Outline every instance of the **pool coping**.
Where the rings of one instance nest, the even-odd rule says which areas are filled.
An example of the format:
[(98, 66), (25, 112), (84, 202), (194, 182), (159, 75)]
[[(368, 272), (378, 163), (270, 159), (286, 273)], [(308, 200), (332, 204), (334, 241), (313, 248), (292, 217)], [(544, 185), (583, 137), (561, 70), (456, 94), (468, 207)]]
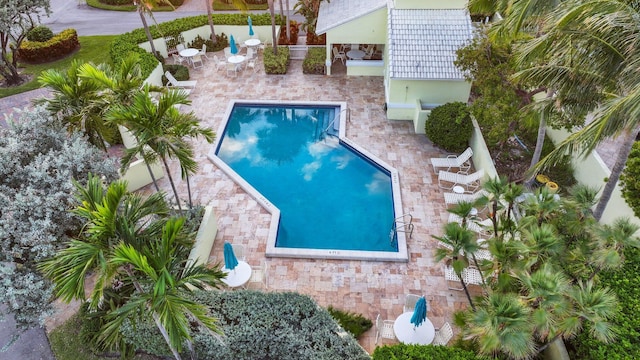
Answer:
[[(275, 246), (280, 217), (280, 210), (218, 157), (215, 150), (220, 146), (221, 136), (216, 136), (216, 140), (207, 156), (212, 163), (219, 168), (263, 207), (271, 216), (266, 251), (266, 257), (279, 257), (325, 259), (352, 260), (386, 261), (409, 262), (405, 233), (400, 231), (396, 232), (398, 252), (369, 251), (297, 248), (279, 248)], [(231, 113), (236, 104), (247, 105), (280, 105), (284, 104), (299, 105), (331, 106), (340, 107), (339, 140), (389, 173), (391, 178), (392, 194), (395, 219), (404, 215), (402, 205), (398, 171), (394, 168), (354, 142), (346, 137), (347, 114), (349, 110), (346, 102), (324, 101), (307, 101), (249, 100), (231, 99), (225, 112), (224, 119), (219, 128), (217, 134), (223, 134)], [(389, 224), (391, 232), (393, 224)]]

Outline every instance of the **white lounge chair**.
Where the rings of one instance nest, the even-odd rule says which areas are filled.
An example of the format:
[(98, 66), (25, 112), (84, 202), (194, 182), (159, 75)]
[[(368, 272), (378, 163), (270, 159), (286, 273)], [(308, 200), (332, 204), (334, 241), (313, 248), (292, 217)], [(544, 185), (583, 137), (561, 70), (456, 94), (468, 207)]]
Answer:
[[(481, 235), (490, 235), (490, 230), (493, 226), (491, 219), (485, 219), (480, 221), (471, 219), (467, 219), (466, 225), (467, 229), (475, 232)], [(462, 217), (450, 212), (448, 222), (450, 223), (455, 222), (462, 225)]]
[[(482, 285), (482, 275), (479, 270), (475, 268), (467, 267), (461, 272), (461, 276), (464, 281), (466, 285)], [(462, 291), (463, 289), (460, 283), (460, 279), (451, 265), (446, 265), (444, 270), (445, 272), (445, 279), (447, 282), (449, 290), (453, 290)], [(450, 284), (455, 282), (456, 286), (455, 287)]]
[(466, 202), (473, 203), (483, 196), (489, 195), (485, 190), (482, 189), (470, 194), (466, 193), (461, 194), (457, 193), (444, 193), (445, 204), (450, 205), (454, 205), (462, 202)]
[(168, 80), (167, 87), (171, 86), (181, 88), (195, 88), (197, 83), (197, 81), (196, 80), (188, 81), (180, 81), (176, 80), (174, 76), (168, 71), (165, 71), (165, 76)]
[(334, 62), (338, 59), (340, 59), (344, 66), (344, 64), (346, 59), (346, 55), (343, 51), (338, 51), (338, 49), (334, 47), (332, 49), (334, 58), (333, 62)]
[(459, 155), (449, 155), (443, 158), (431, 158), (431, 162), (435, 173), (441, 168), (445, 168), (449, 170), (453, 168), (457, 168), (464, 171), (468, 171), (470, 167), (470, 159), (473, 154), (473, 150), (469, 146), (464, 152)]
[(440, 188), (449, 189), (453, 189), (457, 185), (465, 187), (467, 191), (474, 191), (479, 188), (480, 184), (480, 180), (484, 175), (484, 171), (485, 170), (481, 169), (471, 174), (460, 173), (456, 173), (440, 170), (438, 174), (438, 183)]

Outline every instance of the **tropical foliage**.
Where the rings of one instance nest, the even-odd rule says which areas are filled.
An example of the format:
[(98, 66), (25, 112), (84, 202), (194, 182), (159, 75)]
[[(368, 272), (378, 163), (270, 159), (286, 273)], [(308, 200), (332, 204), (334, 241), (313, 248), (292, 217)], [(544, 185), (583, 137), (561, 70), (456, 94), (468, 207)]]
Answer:
[(621, 175), (620, 180), (622, 188), (622, 194), (626, 202), (630, 206), (637, 217), (640, 217), (640, 142), (635, 141), (626, 163), (626, 165)]
[(98, 338), (102, 346), (124, 350), (121, 328), (126, 321), (137, 323), (145, 319), (152, 319), (176, 359), (180, 359), (180, 353), (185, 343), (191, 344), (190, 321), (194, 320), (209, 331), (220, 332), (215, 319), (209, 315), (206, 308), (190, 299), (187, 294), (194, 289), (215, 288), (219, 287), (224, 274), (218, 267), (209, 268), (204, 265), (197, 265), (187, 259), (193, 245), (195, 232), (186, 230), (184, 217), (169, 217), (169, 209), (160, 192), (145, 198), (127, 192), (125, 181), (112, 182), (106, 189), (99, 178), (90, 176), (86, 186), (77, 184), (76, 194), (78, 206), (72, 211), (87, 223), (77, 238), (68, 242), (67, 247), (41, 263), (40, 270), (55, 283), (55, 296), (66, 302), (76, 299), (85, 300), (85, 281), (89, 271), (95, 272), (96, 281), (93, 289), (89, 290), (89, 308), (94, 311), (104, 311), (104, 323), (100, 329)]
[[(194, 330), (194, 346), (197, 358), (214, 360), (231, 359), (280, 359), (284, 360), (311, 359), (345, 360), (343, 359), (365, 360), (370, 358), (353, 337), (339, 335), (343, 331), (329, 313), (308, 296), (295, 293), (247, 291), (242, 290), (225, 292), (213, 291), (197, 291), (192, 298), (198, 303), (205, 305), (219, 321), (219, 325), (225, 336), (222, 342), (200, 326)], [(138, 348), (153, 354), (164, 355), (168, 350), (159, 340), (158, 334), (151, 321), (131, 326), (125, 325), (125, 337)]]
[[(618, 314), (616, 297), (610, 289), (599, 284), (599, 275), (605, 269), (619, 268), (624, 262), (624, 249), (639, 248), (640, 242), (633, 234), (639, 228), (622, 219), (609, 226), (598, 224), (588, 210), (596, 201), (595, 190), (579, 186), (573, 188), (569, 196), (558, 198), (543, 188), (532, 194), (525, 194), (522, 187), (499, 179), (491, 179), (484, 184), (485, 195), (474, 204), (462, 203), (449, 210), (462, 219), (461, 223), (446, 224), (443, 237), (436, 237), (442, 244), (436, 253), (436, 258), (449, 260), (457, 274), (461, 274), (465, 268), (473, 267), (483, 274), (483, 295), (474, 299), (469, 295), (470, 308), (456, 314), (456, 323), (462, 330), (463, 339), (472, 341), (480, 353), (491, 356), (499, 354), (514, 359), (526, 359), (537, 354), (558, 338), (572, 338), (586, 328), (590, 337), (604, 343), (610, 343), (615, 337), (612, 321)], [(484, 208), (492, 224), (478, 233), (471, 230), (479, 218), (470, 211), (471, 207)], [(480, 261), (477, 257), (482, 251), (490, 253)], [(478, 243), (480, 235), (487, 240)], [(459, 276), (464, 287), (464, 277)]]
[(485, 360), (490, 358), (479, 355), (472, 351), (462, 349), (453, 347), (426, 345), (417, 345), (397, 344), (377, 347), (372, 355), (372, 360), (386, 360), (390, 359), (399, 360)]
[(77, 132), (68, 133), (62, 124), (47, 115), (43, 109), (38, 109), (22, 113), (20, 119), (9, 123), (10, 127), (0, 127), (0, 236), (0, 274), (0, 303), (5, 305), (7, 311), (14, 314), (19, 327), (24, 328), (42, 325), (44, 316), (51, 310), (52, 292), (51, 285), (36, 268), (39, 261), (51, 256), (68, 240), (68, 236), (79, 231), (83, 222), (75, 215), (68, 212), (73, 202), (73, 178), (83, 182), (89, 172), (112, 180), (117, 176), (115, 161), (105, 158), (104, 154), (89, 143)]
[(328, 311), (340, 325), (343, 328), (350, 333), (356, 338), (358, 338), (364, 333), (370, 329), (374, 325), (370, 319), (366, 318), (360, 314), (358, 314), (333, 308), (331, 305), (327, 309)]

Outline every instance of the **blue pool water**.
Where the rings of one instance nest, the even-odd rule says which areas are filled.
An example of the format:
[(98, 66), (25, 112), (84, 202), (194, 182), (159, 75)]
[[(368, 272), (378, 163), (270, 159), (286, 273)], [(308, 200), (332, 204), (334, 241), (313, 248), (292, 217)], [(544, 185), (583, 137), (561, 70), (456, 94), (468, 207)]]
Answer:
[(335, 107), (248, 105), (235, 104), (216, 152), (217, 156), (272, 203), (280, 209), (281, 215), (275, 247), (378, 251), (397, 252), (397, 244), (390, 241), (389, 235), (394, 215), (390, 173), (338, 142), (332, 122), (339, 110)]

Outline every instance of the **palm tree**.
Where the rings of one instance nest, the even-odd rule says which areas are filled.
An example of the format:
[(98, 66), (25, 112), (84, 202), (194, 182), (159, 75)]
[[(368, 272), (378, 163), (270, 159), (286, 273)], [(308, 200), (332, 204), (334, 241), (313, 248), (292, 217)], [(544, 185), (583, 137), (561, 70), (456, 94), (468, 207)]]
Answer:
[(209, 316), (206, 307), (189, 299), (186, 294), (194, 288), (204, 290), (207, 286), (220, 288), (222, 278), (227, 275), (218, 268), (209, 268), (202, 264), (197, 265), (187, 260), (192, 245), (183, 230), (184, 218), (171, 218), (164, 223), (161, 237), (150, 241), (149, 245), (140, 250), (124, 242), (119, 243), (113, 250), (113, 257), (109, 259), (109, 265), (123, 270), (127, 276), (126, 281), (132, 283), (136, 290), (125, 305), (107, 314), (108, 321), (101, 330), (101, 339), (108, 344), (117, 339), (121, 325), (126, 319), (143, 314), (150, 314), (176, 359), (180, 359), (183, 341), (193, 342), (189, 333), (190, 317), (213, 333), (221, 333), (215, 318)]
[(632, 223), (626, 218), (620, 218), (615, 220), (613, 225), (595, 225), (596, 245), (596, 249), (593, 256), (594, 269), (589, 278), (591, 281), (602, 269), (609, 269), (619, 267), (624, 261), (624, 249), (631, 247), (640, 248), (640, 240), (634, 235), (640, 227)]
[(472, 312), (466, 312), (462, 318), (462, 324), (458, 324), (463, 330), (463, 338), (470, 340), (475, 340), (478, 346), (478, 350), (481, 354), (492, 355), (501, 352), (514, 359), (526, 359), (535, 351), (536, 347), (532, 334), (534, 327), (530, 320), (530, 314), (531, 310), (522, 299), (515, 294), (492, 293), (483, 299), (477, 310)]
[[(211, 39), (214, 44), (217, 42), (217, 38), (215, 32), (213, 19), (212, 14), (213, 14), (212, 3), (213, 0), (204, 0), (206, 5), (208, 22), (211, 32)], [(247, 11), (247, 7), (246, 3), (242, 0), (232, 0), (232, 5), (237, 9), (241, 10), (243, 13)]]
[(84, 65), (78, 61), (74, 60), (65, 72), (52, 69), (43, 71), (38, 79), (41, 85), (48, 87), (51, 91), (52, 98), (44, 98), (36, 100), (35, 103), (44, 105), (51, 115), (60, 118), (66, 125), (69, 131), (80, 131), (84, 133), (92, 144), (106, 151), (105, 138), (112, 142), (116, 135), (116, 130), (107, 126), (102, 116), (102, 108), (100, 104), (102, 87), (97, 83), (85, 81), (81, 78), (81, 69)]
[(154, 44), (153, 37), (151, 33), (145, 17), (148, 14), (157, 25), (157, 23), (153, 15), (152, 9), (160, 4), (167, 4), (173, 8), (173, 6), (169, 1), (165, 2), (161, 0), (134, 0), (134, 4), (142, 22), (145, 33), (150, 44), (151, 50), (153, 55), (157, 57), (157, 52)]
[[(537, 81), (563, 93), (573, 92), (584, 109), (595, 109), (592, 113), (593, 121), (561, 142), (536, 168), (541, 168), (554, 165), (566, 154), (584, 155), (590, 153), (604, 139), (614, 136), (621, 136), (619, 153), (593, 214), (597, 221), (601, 218), (621, 173), (636, 137), (640, 131), (639, 110), (636, 105), (640, 100), (640, 89), (637, 69), (640, 53), (635, 45), (640, 38), (638, 10), (620, 0), (610, 0), (600, 1), (591, 0), (584, 2), (565, 1), (550, 17), (542, 36), (526, 43), (520, 49), (520, 62), (526, 64), (539, 63), (517, 74), (520, 79)], [(603, 101), (593, 102), (593, 98), (601, 97)]]
[[(181, 104), (191, 104), (185, 93), (179, 90), (173, 90), (161, 94), (156, 103), (149, 97), (149, 90), (146, 86), (145, 89), (134, 97), (133, 102), (128, 108), (118, 104), (107, 113), (107, 118), (128, 128), (138, 140), (138, 145), (126, 151), (121, 163), (123, 168), (127, 168), (137, 154), (142, 153), (146, 161), (154, 162), (154, 157), (160, 159), (164, 166), (179, 209), (182, 210), (180, 200), (168, 163), (168, 158), (176, 158), (180, 164), (181, 172), (184, 176), (195, 173), (198, 167), (194, 157), (193, 147), (186, 139), (202, 136), (209, 143), (213, 142), (215, 134), (210, 128), (204, 128), (199, 125), (199, 119), (192, 113), (181, 113), (174, 106)], [(145, 149), (149, 148), (150, 152)]]
[(107, 308), (107, 321), (101, 330), (100, 339), (106, 347), (119, 343), (119, 329), (123, 321), (137, 311), (151, 315), (177, 360), (183, 340), (189, 340), (187, 315), (192, 317), (213, 332), (219, 332), (214, 319), (207, 315), (205, 308), (188, 299), (186, 293), (193, 288), (219, 287), (224, 276), (218, 266), (210, 269), (202, 265), (195, 265), (187, 260), (192, 244), (194, 234), (184, 231), (184, 218), (166, 219), (168, 208), (161, 194), (157, 193), (146, 199), (134, 194), (126, 193), (126, 181), (113, 182), (105, 191), (99, 178), (90, 176), (86, 188), (76, 184), (80, 205), (73, 211), (88, 222), (80, 238), (70, 241), (69, 246), (43, 262), (39, 269), (54, 282), (56, 296), (67, 302), (76, 299), (85, 300), (84, 282), (88, 271), (96, 271), (98, 280), (90, 294), (90, 308), (95, 310), (102, 306), (106, 293), (116, 284), (120, 287), (132, 286), (135, 290), (117, 306)]
[(275, 15), (274, 4), (273, 0), (267, 0), (270, 14), (271, 18), (272, 31), (273, 49), (274, 55), (277, 55), (277, 43), (278, 43), (276, 35), (275, 24)]
[(460, 281), (471, 307), (475, 310), (475, 306), (462, 275), (462, 273), (468, 265), (468, 261), (465, 255), (472, 254), (479, 249), (473, 238), (473, 232), (461, 226), (457, 223), (449, 223), (445, 225), (443, 237), (432, 236), (436, 239), (440, 241), (448, 247), (436, 249), (435, 260), (440, 261), (444, 259), (450, 259), (453, 268)]

